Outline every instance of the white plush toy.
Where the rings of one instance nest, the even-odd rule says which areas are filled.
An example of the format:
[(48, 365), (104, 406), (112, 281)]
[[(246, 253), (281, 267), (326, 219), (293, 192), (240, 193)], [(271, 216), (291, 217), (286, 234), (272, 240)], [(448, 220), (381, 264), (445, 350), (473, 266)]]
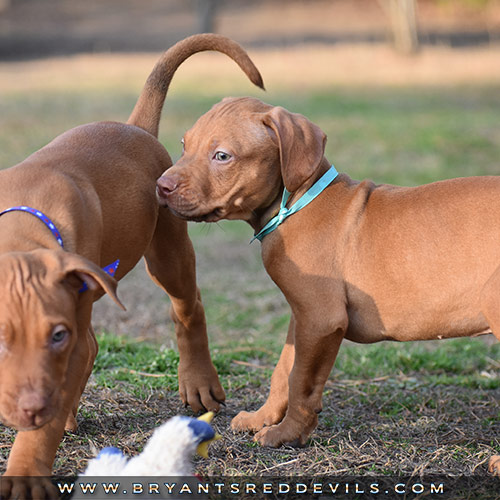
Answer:
[(129, 459), (119, 449), (111, 447), (105, 448), (93, 459), (89, 461), (87, 468), (81, 477), (89, 476), (189, 476), (193, 475), (191, 459), (196, 452), (207, 459), (208, 455), (208, 444), (222, 437), (213, 430), (210, 424), (214, 414), (209, 412), (197, 419), (183, 416), (177, 416), (172, 418), (155, 430), (141, 454)]

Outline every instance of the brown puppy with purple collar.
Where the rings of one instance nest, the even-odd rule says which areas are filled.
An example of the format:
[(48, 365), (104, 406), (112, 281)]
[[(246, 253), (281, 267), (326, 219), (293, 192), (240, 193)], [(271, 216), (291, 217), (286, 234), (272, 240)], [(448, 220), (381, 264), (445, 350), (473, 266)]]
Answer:
[[(219, 35), (196, 35), (178, 43), (165, 53), (153, 70), (127, 123), (103, 122), (84, 125), (66, 132), (16, 166), (0, 171), (0, 390), (0, 419), (18, 430), (8, 461), (6, 476), (49, 476), (56, 451), (65, 429), (75, 430), (77, 406), (97, 353), (97, 343), (90, 324), (92, 304), (106, 291), (119, 303), (115, 293), (116, 281), (100, 268), (120, 260), (115, 277), (119, 281), (144, 255), (150, 276), (170, 296), (180, 356), (179, 385), (182, 399), (197, 412), (204, 408), (217, 411), (225, 396), (209, 354), (204, 311), (196, 284), (195, 258), (185, 222), (158, 207), (155, 192), (156, 178), (172, 164), (169, 154), (156, 138), (163, 104), (170, 81), (177, 67), (193, 53), (208, 50), (220, 51), (232, 58), (255, 84), (263, 86), (259, 73), (243, 49), (233, 41)], [(43, 498), (50, 485), (37, 480), (1, 478), (1, 498)], [(22, 206), (35, 208), (27, 214)]]
[[(304, 444), (317, 424), (322, 405), (323, 389), (343, 338), (362, 343), (390, 340), (404, 341), (473, 336), (492, 330), (500, 339), (500, 177), (481, 177), (451, 180), (410, 188), (359, 182), (342, 173), (328, 184), (321, 193), (302, 209), (286, 219), (262, 239), (262, 256), (266, 270), (284, 294), (291, 307), (292, 315), (286, 343), (272, 377), (269, 397), (264, 405), (254, 413), (241, 412), (232, 422), (233, 429), (257, 431), (256, 440), (264, 445)], [(213, 222), (222, 219), (243, 219), (258, 232), (278, 213), (284, 188), (292, 194), (286, 206), (292, 207), (332, 166), (324, 155), (326, 137), (321, 129), (302, 116), (251, 98), (228, 98), (213, 107), (184, 135), (184, 154), (157, 182), (158, 199), (177, 215), (189, 220)]]

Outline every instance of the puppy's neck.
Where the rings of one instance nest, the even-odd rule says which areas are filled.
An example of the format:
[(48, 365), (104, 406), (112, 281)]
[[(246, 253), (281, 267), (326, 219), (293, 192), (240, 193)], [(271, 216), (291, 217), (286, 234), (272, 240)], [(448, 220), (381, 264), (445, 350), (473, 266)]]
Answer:
[[(248, 221), (257, 234), (267, 223), (271, 219), (278, 214), (283, 196), (283, 192), (285, 188), (283, 180), (281, 178), (280, 186), (272, 203), (263, 208), (259, 211), (255, 213), (255, 217)], [(327, 159), (324, 157), (317, 171), (305, 182), (301, 185), (299, 189), (291, 193), (287, 203), (287, 207), (291, 206), (306, 193), (309, 188), (321, 177), (322, 177), (331, 166)]]
[(252, 228), (254, 229), (255, 233), (258, 233), (267, 223), (270, 220), (279, 212), (283, 194), (284, 188), (284, 184), (281, 178), (280, 185), (276, 191), (276, 195), (273, 200), (270, 204), (260, 208), (258, 211), (254, 211), (254, 217), (248, 221)]
[(299, 189), (292, 193), (291, 194), (288, 200), (287, 205), (289, 207), (291, 206), (307, 192), (314, 183), (315, 183), (330, 169), (331, 165), (324, 156), (318, 168), (315, 173), (300, 186)]

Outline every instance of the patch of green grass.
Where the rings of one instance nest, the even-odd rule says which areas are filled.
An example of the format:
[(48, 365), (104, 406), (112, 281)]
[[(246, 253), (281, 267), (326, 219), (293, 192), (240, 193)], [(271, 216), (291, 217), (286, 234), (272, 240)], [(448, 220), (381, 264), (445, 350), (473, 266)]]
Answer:
[(177, 377), (178, 355), (174, 350), (161, 348), (148, 343), (104, 333), (98, 336), (99, 352), (94, 367), (93, 374), (98, 385), (105, 387), (112, 387), (119, 383), (123, 385), (127, 385), (131, 388), (145, 386), (153, 388), (163, 388), (171, 390), (178, 390)]
[[(498, 389), (500, 385), (496, 359), (500, 358), (500, 344), (488, 345), (477, 339), (453, 339), (430, 347), (424, 343), (392, 344), (388, 342), (369, 346), (349, 344), (342, 347), (333, 371), (333, 377), (340, 382), (354, 380), (362, 380), (364, 395), (360, 398), (368, 402), (374, 397), (383, 399), (401, 389), (414, 390), (417, 395), (428, 386), (442, 385), (486, 389)], [(98, 337), (100, 348), (93, 372), (97, 385), (110, 388), (118, 384), (133, 392), (159, 388), (177, 391), (177, 368), (179, 359), (176, 351), (110, 334), (103, 334)], [(212, 358), (223, 384), (230, 392), (243, 387), (267, 385), (283, 344), (277, 335), (249, 341), (236, 340), (212, 347)], [(421, 396), (412, 396), (407, 400), (387, 401), (381, 411), (388, 415), (396, 415), (404, 411), (416, 411), (417, 406), (435, 404), (431, 401), (423, 402)]]
[[(336, 378), (372, 379), (382, 377), (396, 377), (400, 374), (425, 376), (429, 383), (488, 388), (492, 389), (500, 387), (500, 377), (498, 373), (498, 359), (500, 359), (500, 344), (496, 343), (488, 346), (480, 339), (470, 339), (452, 339), (437, 343), (419, 342), (397, 344), (389, 342), (367, 345), (346, 344), (342, 346), (334, 368)], [(406, 378), (404, 384), (411, 384), (416, 382)]]
[(403, 395), (399, 395), (398, 400), (390, 400), (381, 405), (379, 409), (380, 416), (390, 417), (394, 417), (402, 414), (409, 413), (413, 413), (417, 412), (420, 405), (420, 399), (418, 394), (410, 394), (406, 393)]
[[(99, 351), (93, 370), (94, 379), (98, 386), (112, 388), (118, 385), (128, 392), (136, 394), (152, 389), (178, 390), (177, 371), (179, 360), (178, 351), (159, 347), (150, 343), (104, 333), (98, 335)], [(269, 379), (273, 368), (278, 359), (280, 346), (272, 342), (234, 342), (221, 346), (216, 346), (211, 350), (214, 364), (224, 385), (233, 389), (250, 385), (260, 385), (263, 378)]]

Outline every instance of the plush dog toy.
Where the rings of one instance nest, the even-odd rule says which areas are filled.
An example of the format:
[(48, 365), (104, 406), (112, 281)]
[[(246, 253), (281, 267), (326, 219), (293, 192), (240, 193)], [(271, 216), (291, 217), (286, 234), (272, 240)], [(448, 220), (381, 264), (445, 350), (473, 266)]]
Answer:
[(191, 476), (193, 472), (191, 459), (196, 452), (203, 457), (208, 458), (208, 447), (211, 442), (222, 437), (213, 430), (210, 423), (215, 413), (208, 412), (197, 419), (183, 416), (177, 416), (172, 418), (155, 430), (145, 447), (142, 453), (130, 459), (118, 449), (113, 447), (104, 448), (95, 458), (89, 461), (87, 468), (81, 477), (88, 476)]

